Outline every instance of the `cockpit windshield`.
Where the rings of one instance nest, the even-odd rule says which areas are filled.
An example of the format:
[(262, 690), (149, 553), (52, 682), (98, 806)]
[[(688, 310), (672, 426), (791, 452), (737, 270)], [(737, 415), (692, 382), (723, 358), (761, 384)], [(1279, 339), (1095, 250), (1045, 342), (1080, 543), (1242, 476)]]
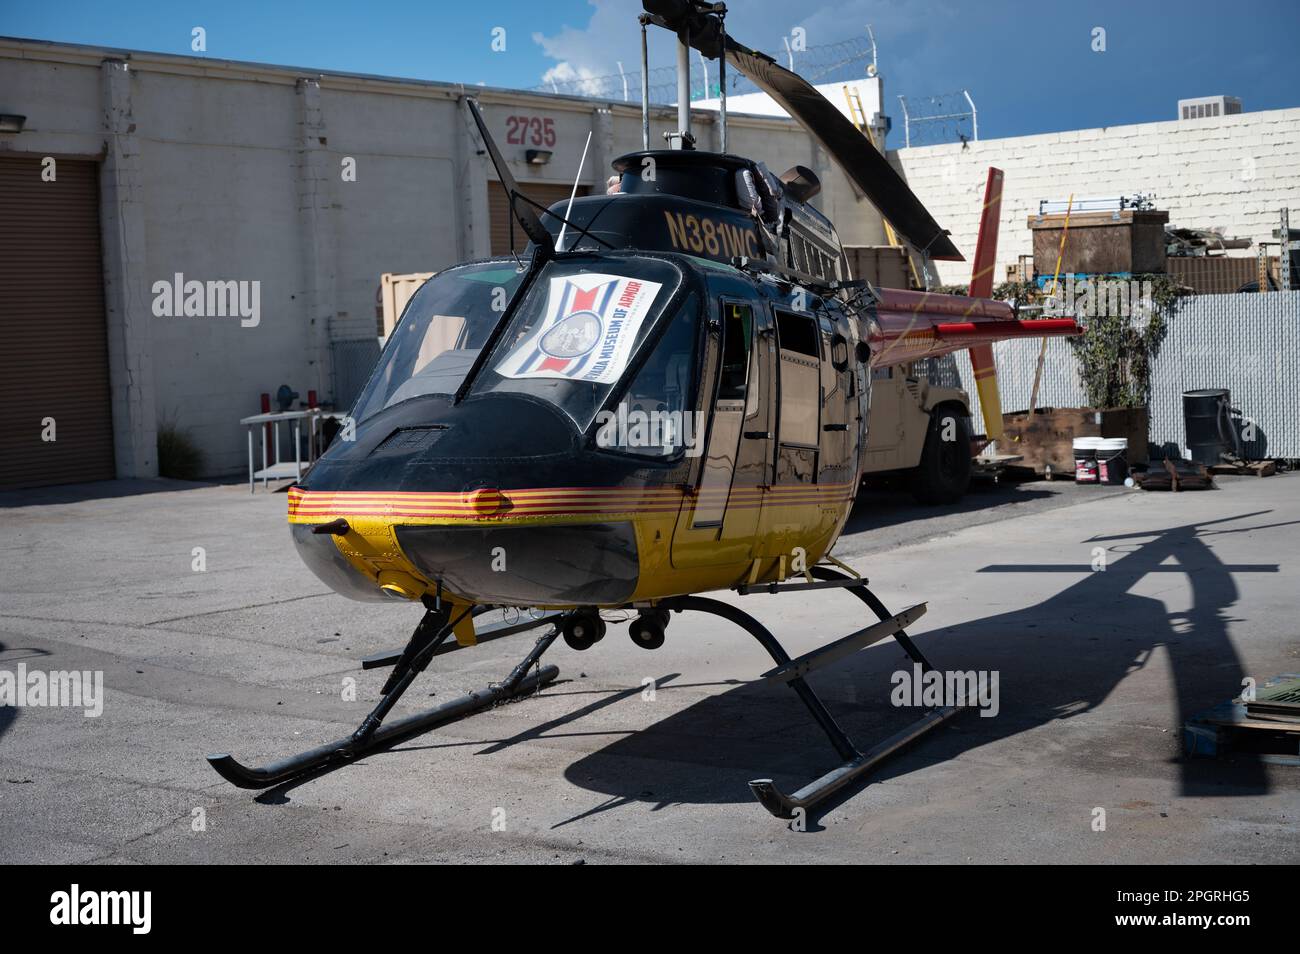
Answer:
[(513, 392), (542, 399), (562, 409), (585, 432), (615, 385), (637, 361), (642, 344), (661, 320), (670, 322), (631, 385), (631, 390), (661, 409), (683, 411), (692, 394), (698, 304), (693, 298), (669, 317), (663, 313), (683, 280), (678, 268), (664, 260), (600, 258), (548, 262), (521, 304), (471, 388), (470, 394)]
[[(693, 408), (699, 302), (693, 295), (667, 315), (665, 310), (684, 280), (679, 268), (663, 260), (602, 258), (555, 260), (545, 264), (472, 382), (469, 395), (516, 393), (548, 402), (563, 411), (584, 432), (631, 367), (639, 368), (625, 390), (626, 411), (666, 414), (674, 421)], [(355, 407), (354, 418), (359, 422), (403, 401), (427, 395), (451, 396), (458, 391), (519, 288), (523, 275), (506, 262), (455, 267), (433, 277), (413, 296)], [(641, 451), (631, 442), (620, 439), (603, 445), (612, 450), (661, 456), (680, 450), (680, 440), (668, 439)], [(643, 345), (654, 350), (643, 359)]]
[(354, 418), (359, 422), (392, 405), (423, 395), (451, 395), (456, 392), (519, 286), (523, 276), (512, 264), (494, 262), (452, 268), (431, 278), (414, 294), (355, 407)]

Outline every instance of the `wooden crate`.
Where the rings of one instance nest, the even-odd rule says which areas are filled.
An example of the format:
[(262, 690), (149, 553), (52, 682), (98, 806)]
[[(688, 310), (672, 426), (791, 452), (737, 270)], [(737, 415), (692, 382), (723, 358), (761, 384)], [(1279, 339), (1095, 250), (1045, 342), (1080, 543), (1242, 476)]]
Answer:
[(873, 286), (906, 289), (911, 287), (910, 274), (906, 251), (903, 247), (885, 246), (844, 246), (843, 250), (848, 261), (853, 279), (867, 279)]
[(1077, 437), (1128, 438), (1128, 463), (1132, 466), (1148, 464), (1148, 413), (1146, 408), (1125, 409), (1061, 408), (1038, 409), (1031, 420), (1025, 411), (1003, 414), (1005, 436), (999, 443), (999, 449), (1021, 455), (1023, 459), (1017, 466), (1028, 468), (1041, 475), (1047, 473), (1049, 467), (1052, 474), (1074, 477), (1073, 439)]
[(1235, 475), (1265, 477), (1272, 476), (1276, 473), (1276, 464), (1271, 459), (1262, 461), (1243, 461), (1239, 463), (1223, 463), (1212, 465), (1208, 468), (1209, 474), (1222, 475)]
[[(1061, 266), (1061, 274), (1162, 273), (1166, 271), (1166, 251), (1164, 228), (1170, 214), (1162, 211), (1128, 211), (1078, 213), (1071, 215)], [(1027, 223), (1033, 234), (1034, 266), (1039, 275), (1054, 275), (1065, 218), (1064, 214), (1030, 215)]]
[(385, 273), (381, 274), (381, 283), (377, 293), (377, 320), (379, 336), (385, 338), (392, 332), (406, 305), (423, 284), (436, 273), (431, 272), (405, 274)]

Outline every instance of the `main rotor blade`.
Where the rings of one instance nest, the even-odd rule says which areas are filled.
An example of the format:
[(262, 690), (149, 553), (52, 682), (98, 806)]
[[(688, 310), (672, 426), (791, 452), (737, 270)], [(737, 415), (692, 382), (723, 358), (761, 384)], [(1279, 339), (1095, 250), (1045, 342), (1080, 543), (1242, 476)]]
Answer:
[(517, 200), (517, 196), (524, 196), (488, 129), (477, 101), (469, 96), (465, 101), (476, 124), (503, 188), (506, 192), (509, 205), (513, 214), (530, 240), (550, 254), (554, 251), (554, 242), (550, 234), (541, 223), (535, 211), (527, 202)]
[(818, 140), (890, 223), (916, 247), (935, 259), (962, 261), (963, 256), (906, 183), (888, 161), (844, 115), (802, 77), (782, 67), (770, 58), (735, 41), (729, 35), (726, 39), (726, 60), (769, 95)]

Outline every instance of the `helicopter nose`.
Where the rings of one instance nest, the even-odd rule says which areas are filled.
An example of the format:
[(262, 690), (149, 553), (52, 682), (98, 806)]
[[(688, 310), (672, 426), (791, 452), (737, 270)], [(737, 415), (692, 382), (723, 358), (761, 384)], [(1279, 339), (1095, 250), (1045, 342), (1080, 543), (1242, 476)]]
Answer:
[[(414, 569), (427, 579), (440, 580), (454, 592), (481, 603), (532, 606), (625, 603), (635, 591), (640, 573), (635, 527), (629, 522), (595, 522), (572, 525), (501, 523), (489, 526), (399, 525), (394, 529), (398, 544)], [(491, 491), (481, 496), (483, 506), (496, 505)]]
[(352, 599), (370, 602), (382, 602), (390, 600), (396, 595), (391, 591), (385, 591), (376, 586), (376, 581), (365, 574), (344, 557), (335, 543), (333, 532), (318, 532), (318, 528), (331, 525), (290, 524), (290, 530), (299, 556), (307, 567), (324, 583), (336, 592)]

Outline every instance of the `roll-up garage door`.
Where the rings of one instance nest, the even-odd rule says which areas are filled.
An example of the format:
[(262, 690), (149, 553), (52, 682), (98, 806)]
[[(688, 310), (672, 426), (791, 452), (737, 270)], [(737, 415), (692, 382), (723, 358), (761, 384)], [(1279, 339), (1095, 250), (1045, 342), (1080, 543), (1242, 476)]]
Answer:
[(42, 156), (0, 156), (0, 411), (6, 420), (0, 430), (0, 490), (106, 479), (115, 477), (99, 224), (98, 165), (92, 161), (57, 158), (54, 182), (42, 179)]
[[(508, 254), (511, 248), (510, 237), (511, 218), (505, 193), (499, 182), (489, 181), (487, 185), (489, 206), (491, 252), (493, 256)], [(572, 185), (522, 183), (519, 188), (530, 198), (546, 207), (561, 201), (567, 201), (572, 191)], [(514, 227), (514, 248), (521, 254), (529, 241), (516, 221)], [(589, 195), (588, 186), (579, 186), (577, 196)]]

